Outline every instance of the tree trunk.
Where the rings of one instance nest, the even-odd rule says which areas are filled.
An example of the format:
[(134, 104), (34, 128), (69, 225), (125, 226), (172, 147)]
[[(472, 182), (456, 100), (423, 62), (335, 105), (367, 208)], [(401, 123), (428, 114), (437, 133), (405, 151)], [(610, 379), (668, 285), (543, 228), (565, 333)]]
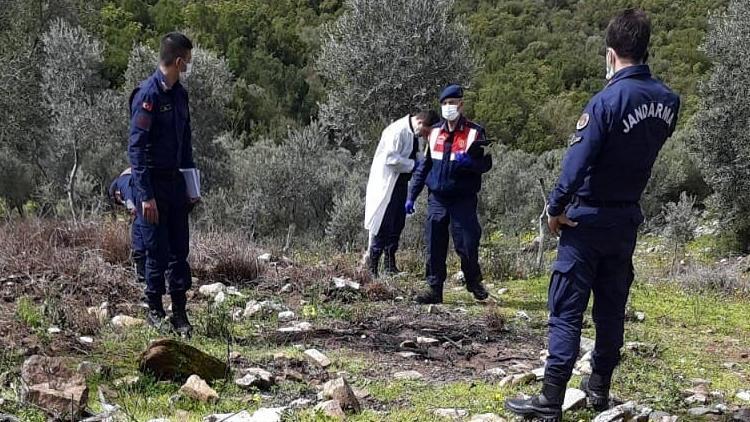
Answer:
[(75, 185), (79, 168), (78, 145), (77, 140), (74, 139), (73, 148), (73, 165), (69, 176), (67, 189), (68, 191), (68, 197), (69, 205), (73, 221), (77, 223), (77, 214), (75, 204)]

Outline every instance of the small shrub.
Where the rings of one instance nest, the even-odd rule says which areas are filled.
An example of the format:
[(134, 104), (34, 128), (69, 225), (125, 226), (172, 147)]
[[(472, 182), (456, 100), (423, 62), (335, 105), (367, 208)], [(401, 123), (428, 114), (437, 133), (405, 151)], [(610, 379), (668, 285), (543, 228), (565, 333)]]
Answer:
[(247, 284), (257, 279), (260, 272), (259, 264), (257, 259), (259, 252), (252, 243), (241, 234), (216, 231), (198, 232), (192, 238), (190, 261), (194, 275), (206, 282), (221, 282), (226, 284), (239, 285)]
[(41, 328), (44, 321), (41, 307), (35, 305), (29, 297), (24, 296), (18, 299), (16, 303), (16, 317), (25, 325), (30, 328), (35, 329)]

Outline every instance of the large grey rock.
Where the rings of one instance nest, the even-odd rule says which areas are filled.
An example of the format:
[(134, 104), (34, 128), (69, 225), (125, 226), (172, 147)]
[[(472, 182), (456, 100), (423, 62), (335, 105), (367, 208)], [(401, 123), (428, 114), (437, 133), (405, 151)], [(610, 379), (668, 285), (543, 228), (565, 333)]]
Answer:
[(630, 419), (635, 415), (636, 411), (636, 404), (633, 402), (627, 402), (627, 403), (620, 405), (601, 413), (595, 417), (594, 422), (618, 422), (622, 420), (626, 421)]
[(179, 391), (186, 396), (198, 401), (208, 403), (212, 403), (217, 402), (219, 398), (218, 393), (214, 390), (201, 378), (197, 375), (191, 375), (187, 380), (185, 384), (181, 387)]
[(412, 370), (408, 371), (402, 371), (394, 373), (393, 378), (399, 380), (419, 380), (423, 378), (422, 374), (416, 371)]
[(200, 287), (198, 293), (203, 296), (208, 298), (213, 299), (220, 293), (226, 293), (226, 286), (222, 283), (218, 283), (208, 284), (210, 285), (204, 285)]
[(321, 412), (326, 416), (337, 419), (342, 420), (346, 418), (346, 415), (343, 410), (339, 402), (335, 400), (330, 400), (317, 404), (314, 409)]
[(437, 416), (443, 418), (449, 418), (455, 420), (459, 420), (464, 418), (468, 415), (468, 411), (464, 409), (444, 408), (439, 409), (435, 409), (433, 413)]
[(501, 378), (506, 376), (506, 371), (499, 367), (495, 367), (497, 368), (491, 368), (484, 371), (484, 375), (487, 376), (492, 377)]
[(47, 411), (54, 416), (75, 419), (87, 405), (88, 397), (88, 390), (84, 377), (69, 367), (68, 362), (61, 358), (33, 355), (23, 363), (21, 370), (22, 380), (29, 386), (24, 396), (25, 400)]
[(563, 406), (563, 412), (565, 412), (582, 407), (586, 404), (586, 394), (581, 390), (573, 388), (568, 388), (565, 394)]
[(322, 368), (326, 368), (332, 364), (329, 358), (322, 353), (316, 349), (309, 349), (304, 351), (304, 355), (309, 362)]
[(124, 315), (118, 315), (113, 317), (111, 321), (112, 326), (116, 328), (120, 328), (125, 329), (139, 327), (145, 325), (145, 320)]
[(261, 368), (251, 368), (243, 371), (244, 376), (235, 381), (236, 385), (244, 389), (255, 388), (262, 389), (270, 389), (275, 383), (275, 377), (269, 372)]
[(323, 385), (323, 399), (330, 399), (338, 401), (343, 409), (350, 409), (357, 413), (361, 411), (360, 403), (354, 392), (348, 383), (345, 378), (342, 377), (329, 381)]
[(238, 413), (216, 414), (210, 415), (203, 418), (203, 422), (255, 422), (249, 412), (244, 410)]
[(201, 378), (208, 381), (224, 378), (228, 368), (224, 362), (189, 345), (173, 339), (160, 339), (152, 343), (145, 352), (141, 355), (139, 365), (141, 372), (153, 374), (159, 380), (183, 380), (192, 375), (197, 375)]

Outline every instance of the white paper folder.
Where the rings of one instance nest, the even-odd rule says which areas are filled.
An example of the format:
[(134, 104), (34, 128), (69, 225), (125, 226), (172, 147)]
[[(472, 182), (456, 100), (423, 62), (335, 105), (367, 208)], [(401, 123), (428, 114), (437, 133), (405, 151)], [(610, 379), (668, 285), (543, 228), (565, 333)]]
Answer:
[(201, 197), (200, 188), (201, 184), (200, 177), (200, 171), (194, 168), (188, 169), (179, 169), (185, 180), (186, 185), (186, 189), (188, 197), (192, 199), (196, 199)]

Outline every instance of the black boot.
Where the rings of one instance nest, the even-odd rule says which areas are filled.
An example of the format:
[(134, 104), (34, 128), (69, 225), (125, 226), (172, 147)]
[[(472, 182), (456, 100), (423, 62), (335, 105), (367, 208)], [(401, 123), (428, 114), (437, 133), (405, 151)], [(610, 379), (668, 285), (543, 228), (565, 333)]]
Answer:
[(601, 412), (609, 409), (609, 394), (611, 379), (611, 375), (607, 376), (594, 373), (591, 376), (583, 377), (579, 388), (586, 393), (588, 404), (595, 410)]
[(401, 272), (398, 268), (396, 264), (396, 250), (390, 250), (385, 253), (384, 259), (384, 263), (385, 271), (386, 275), (392, 276), (397, 275)]
[(505, 408), (511, 412), (526, 419), (538, 419), (548, 422), (562, 422), (562, 405), (564, 400), (565, 390), (565, 386), (556, 385), (545, 382), (543, 386), (541, 394), (530, 399), (510, 399), (505, 402)]
[(173, 331), (180, 336), (184, 338), (190, 338), (192, 333), (192, 326), (187, 318), (186, 305), (187, 300), (186, 298), (185, 291), (171, 294), (172, 302), (172, 316), (170, 320)]
[(368, 266), (368, 270), (370, 274), (373, 279), (378, 278), (379, 274), (379, 270), (380, 260), (382, 254), (382, 250), (370, 249), (368, 256), (368, 260), (367, 262)]
[(467, 290), (472, 293), (475, 299), (479, 301), (485, 300), (490, 296), (483, 284), (480, 280), (471, 281), (467, 280), (466, 285)]
[(146, 320), (149, 325), (157, 329), (161, 329), (163, 322), (166, 317), (166, 313), (163, 306), (162, 299), (162, 295), (158, 294), (146, 294), (145, 297), (146, 303), (148, 306), (148, 311)]
[(420, 304), (439, 304), (443, 302), (443, 292), (442, 287), (429, 286), (429, 287), (420, 293), (416, 296), (415, 301)]

